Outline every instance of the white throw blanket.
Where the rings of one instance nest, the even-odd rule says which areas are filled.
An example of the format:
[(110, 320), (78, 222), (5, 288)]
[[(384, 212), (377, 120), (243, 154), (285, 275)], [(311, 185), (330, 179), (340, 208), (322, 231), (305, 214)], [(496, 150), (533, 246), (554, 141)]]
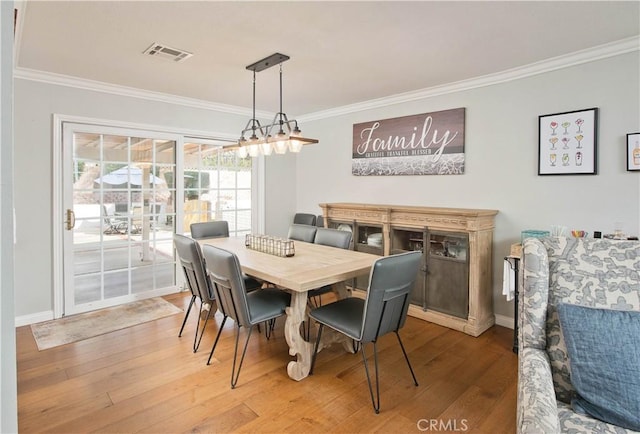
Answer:
[(509, 260), (505, 259), (503, 269), (503, 288), (502, 293), (506, 296), (507, 302), (513, 299), (515, 295), (515, 286), (516, 284), (515, 279), (516, 277), (515, 270), (512, 266)]

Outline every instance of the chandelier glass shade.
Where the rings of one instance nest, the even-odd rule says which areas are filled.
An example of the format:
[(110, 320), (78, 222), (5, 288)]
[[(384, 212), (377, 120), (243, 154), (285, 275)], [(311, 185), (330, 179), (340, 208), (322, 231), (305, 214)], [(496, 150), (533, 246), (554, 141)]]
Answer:
[[(284, 154), (288, 152), (299, 153), (304, 145), (318, 143), (318, 139), (304, 138), (295, 119), (289, 120), (282, 108), (282, 63), (290, 58), (284, 54), (276, 53), (246, 67), (246, 69), (253, 71), (253, 115), (244, 128), (237, 143), (225, 146), (223, 150), (236, 150), (239, 158), (256, 157), (261, 155)], [(255, 101), (256, 73), (275, 65), (280, 65), (280, 95), (280, 104), (279, 111), (274, 117), (271, 123), (263, 126), (255, 115)]]

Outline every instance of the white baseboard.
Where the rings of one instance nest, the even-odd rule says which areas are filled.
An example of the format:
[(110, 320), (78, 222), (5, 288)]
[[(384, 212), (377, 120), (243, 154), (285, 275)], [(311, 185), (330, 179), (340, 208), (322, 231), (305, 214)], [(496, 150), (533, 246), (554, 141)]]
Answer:
[(54, 317), (52, 309), (51, 311), (48, 311), (31, 314), (15, 317), (15, 327), (18, 327), (40, 322), (52, 320)]
[(495, 324), (498, 325), (502, 326), (507, 328), (514, 329), (515, 325), (515, 323), (514, 318), (502, 315), (495, 314)]
[[(47, 311), (43, 312), (37, 313), (16, 317), (15, 322), (15, 326), (18, 327), (28, 325), (35, 323), (46, 321), (53, 319), (53, 311)], [(496, 314), (495, 317), (495, 324), (501, 326), (512, 329), (514, 329), (515, 325), (514, 318), (502, 315)]]
[[(53, 320), (54, 318), (53, 310), (47, 311), (36, 313), (20, 316), (15, 318), (15, 327), (19, 327), (45, 321)], [(172, 286), (148, 292), (144, 298), (146, 298), (150, 295), (151, 297), (162, 296), (179, 292), (184, 291), (187, 289), (174, 286)], [(132, 301), (139, 299), (140, 298), (136, 298)]]

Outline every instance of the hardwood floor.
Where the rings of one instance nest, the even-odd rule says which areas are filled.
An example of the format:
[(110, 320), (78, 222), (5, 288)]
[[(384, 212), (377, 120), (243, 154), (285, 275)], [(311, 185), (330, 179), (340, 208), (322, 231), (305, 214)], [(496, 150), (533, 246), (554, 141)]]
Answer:
[[(184, 316), (176, 315), (79, 342), (39, 352), (28, 326), (17, 328), (18, 414), (20, 432), (88, 433), (267, 432), (366, 433), (370, 432), (403, 433), (455, 431), (482, 433), (515, 433), (517, 366), (517, 357), (512, 351), (512, 330), (496, 326), (477, 338), (410, 317), (400, 333), (421, 386), (415, 388), (395, 336), (387, 335), (378, 342), (381, 384), (381, 412), (377, 416), (372, 409), (361, 356), (345, 353), (339, 345), (323, 350), (318, 357), (314, 375), (296, 383), (287, 376), (286, 365), (290, 358), (283, 333), (283, 319), (279, 319), (273, 337), (268, 341), (254, 330), (237, 388), (229, 388), (234, 340), (234, 324), (228, 320), (210, 366), (205, 363), (222, 317), (209, 322), (200, 350), (194, 354), (191, 349), (195, 325), (193, 312), (182, 338), (176, 337)], [(187, 294), (175, 294), (165, 298), (184, 309), (188, 301)]]

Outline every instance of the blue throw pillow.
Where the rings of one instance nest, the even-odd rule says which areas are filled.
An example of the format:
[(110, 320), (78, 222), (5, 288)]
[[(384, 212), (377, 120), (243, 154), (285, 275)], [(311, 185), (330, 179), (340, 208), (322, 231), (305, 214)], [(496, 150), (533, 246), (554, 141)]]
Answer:
[(602, 309), (566, 304), (559, 304), (558, 309), (560, 324), (567, 347), (572, 384), (578, 394), (571, 402), (575, 411), (585, 413), (595, 418), (627, 429), (640, 430), (640, 312)]

